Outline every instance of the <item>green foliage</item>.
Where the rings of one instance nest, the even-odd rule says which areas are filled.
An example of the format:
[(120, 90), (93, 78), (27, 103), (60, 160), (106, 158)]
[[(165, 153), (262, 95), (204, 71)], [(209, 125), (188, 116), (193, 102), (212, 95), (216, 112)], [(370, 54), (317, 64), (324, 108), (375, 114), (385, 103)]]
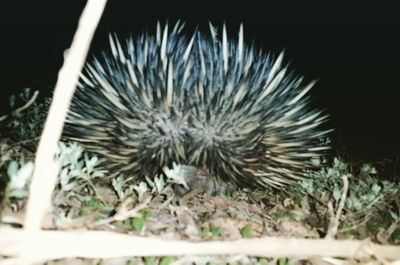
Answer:
[(241, 229), (240, 230), (241, 235), (243, 238), (247, 238), (251, 237), (252, 230), (252, 226), (251, 224), (247, 224)]
[[(135, 191), (138, 197), (139, 201), (143, 201), (146, 194), (152, 194), (156, 195), (161, 194), (169, 195), (172, 191), (172, 185), (177, 184), (182, 186), (186, 189), (189, 189), (186, 180), (185, 172), (181, 165), (173, 163), (173, 168), (164, 167), (163, 170), (164, 174), (156, 176), (152, 179), (150, 177), (146, 177), (146, 180), (140, 182), (133, 186), (132, 186), (124, 180), (123, 176), (119, 176), (113, 183), (113, 187), (120, 198), (123, 198), (127, 196), (132, 194), (132, 189)], [(167, 177), (164, 180), (164, 175)]]
[(173, 161), (172, 168), (172, 169), (167, 168), (169, 167), (164, 167), (163, 170), (164, 173), (167, 178), (167, 180), (169, 183), (173, 183), (181, 185), (187, 189), (189, 189), (185, 175), (185, 172), (182, 166), (179, 165), (174, 162)]
[(0, 143), (0, 197), (1, 201), (4, 197), (11, 199), (23, 199), (27, 197), (28, 191), (28, 186), (30, 182), (31, 175), (33, 171), (33, 162), (22, 153), (16, 155), (16, 151), (9, 145), (5, 143)]
[(269, 263), (267, 259), (265, 258), (259, 258), (256, 263), (255, 265), (268, 265)]
[(213, 225), (215, 224), (209, 223), (208, 226), (203, 227), (201, 230), (202, 234), (207, 236), (211, 235), (212, 236), (220, 236), (222, 231), (220, 227)]
[(145, 265), (157, 265), (155, 257), (146, 257), (144, 258), (145, 262)]
[(93, 179), (103, 177), (105, 172), (101, 170), (96, 169), (99, 162), (100, 162), (96, 156), (89, 157), (88, 154), (83, 152), (83, 147), (75, 142), (66, 143), (60, 142), (59, 145), (59, 159), (61, 168), (62, 168), (59, 174), (58, 183), (61, 191), (77, 193), (88, 187), (94, 189), (93, 182), (92, 184)]
[(168, 265), (174, 262), (175, 260), (175, 258), (170, 256), (166, 256), (168, 257), (164, 257), (160, 258), (160, 260), (159, 265)]
[[(9, 100), (11, 110), (9, 114), (1, 118), (0, 124), (1, 128), (0, 137), (1, 141), (0, 146), (0, 200), (3, 200), (5, 197), (22, 199), (27, 196), (27, 188), (33, 168), (32, 159), (32, 154), (26, 151), (22, 150), (22, 143), (26, 144), (26, 148), (34, 150), (37, 139), (41, 132), (47, 113), (50, 100), (48, 99), (38, 103), (36, 96), (38, 92), (32, 93), (29, 88), (25, 88), (18, 96), (12, 95)], [(10, 145), (11, 138), (13, 143)]]
[(166, 257), (162, 257), (158, 258), (154, 257), (145, 257), (144, 260), (144, 264), (147, 265), (168, 265), (174, 262), (176, 258), (168, 256)]
[[(95, 197), (85, 197), (90, 192), (95, 193), (95, 186), (92, 179), (102, 177), (105, 171), (97, 170), (98, 161), (97, 157), (91, 157), (87, 154), (83, 152), (83, 148), (76, 143), (64, 143), (60, 142), (58, 156), (61, 169), (57, 179), (56, 194), (65, 194), (69, 197), (76, 195), (75, 197), (80, 198), (83, 205), (81, 212), (82, 215), (88, 214), (93, 209), (100, 209), (104, 208), (99, 199)], [(3, 149), (0, 158), (0, 181), (6, 188), (3, 197), (9, 201), (15, 199), (25, 199), (28, 194), (28, 186), (32, 176), (34, 165), (33, 161), (27, 161), (24, 154), (20, 152), (19, 157), (12, 158), (12, 150), (8, 147)]]
[(277, 262), (278, 265), (290, 265), (294, 264), (292, 260), (286, 257), (281, 257), (283, 258), (279, 258)]
[(25, 140), (34, 138), (39, 136), (42, 130), (49, 106), (50, 101), (51, 100), (47, 99), (39, 103), (36, 99), (27, 109), (20, 111), (14, 111), (18, 108), (26, 104), (32, 98), (33, 94), (29, 88), (25, 88), (18, 96), (13, 95), (10, 97), (9, 104), (13, 111), (12, 116), (8, 121), (6, 125), (8, 131), (12, 133), (13, 138), (19, 140)]
[(83, 197), (82, 198), (83, 204), (81, 205), (79, 213), (80, 216), (86, 216), (92, 213), (97, 210), (104, 211), (106, 210), (106, 208), (101, 200), (97, 198), (90, 196), (85, 196)]
[(225, 190), (225, 196), (232, 198), (235, 198), (238, 194), (237, 188), (236, 187), (231, 185), (232, 186), (228, 186)]
[[(127, 178), (126, 178), (122, 175), (120, 175), (112, 179), (111, 183), (113, 188), (121, 202), (133, 194), (134, 190), (134, 189), (133, 185), (129, 185), (127, 182)], [(144, 194), (147, 190), (145, 186), (142, 192), (138, 192), (139, 196), (139, 200), (142, 201), (143, 199)]]
[(7, 192), (7, 197), (12, 198), (16, 198), (21, 199), (27, 197), (28, 193), (28, 188), (33, 170), (33, 162), (24, 163), (24, 161), (20, 161), (12, 160), (8, 166), (7, 173), (10, 181), (8, 183), (7, 189), (6, 194)]
[(149, 209), (143, 209), (139, 211), (138, 215), (132, 218), (129, 218), (123, 221), (123, 224), (133, 229), (134, 231), (139, 232), (142, 230), (146, 222), (151, 216), (151, 210)]
[[(297, 194), (310, 195), (310, 198), (316, 199), (320, 203), (327, 205), (328, 201), (332, 203), (335, 210), (337, 210), (342, 196), (344, 184), (343, 177), (346, 176), (349, 184), (344, 207), (340, 220), (342, 229), (347, 229), (362, 223), (369, 225), (377, 221), (380, 226), (395, 222), (397, 214), (386, 214), (393, 213), (396, 202), (400, 193), (400, 185), (392, 182), (384, 181), (379, 180), (376, 169), (371, 164), (364, 164), (357, 170), (352, 169), (349, 165), (339, 158), (335, 158), (331, 167), (325, 167), (318, 171), (307, 171), (305, 180), (301, 181), (299, 186), (290, 188)], [(384, 217), (387, 220), (377, 220)]]
[(343, 185), (342, 176), (347, 175), (349, 182), (349, 189), (346, 201), (346, 209), (351, 212), (362, 212), (367, 209), (376, 208), (385, 205), (388, 201), (392, 201), (395, 196), (400, 190), (399, 185), (386, 181), (379, 181), (376, 175), (377, 171), (371, 165), (365, 164), (361, 167), (359, 174), (355, 176), (347, 164), (338, 158), (335, 158), (332, 167), (323, 169), (317, 172), (310, 171), (307, 175), (309, 178), (301, 182), (302, 191), (318, 198), (322, 198), (325, 192), (330, 191), (336, 205), (338, 204), (343, 190)]

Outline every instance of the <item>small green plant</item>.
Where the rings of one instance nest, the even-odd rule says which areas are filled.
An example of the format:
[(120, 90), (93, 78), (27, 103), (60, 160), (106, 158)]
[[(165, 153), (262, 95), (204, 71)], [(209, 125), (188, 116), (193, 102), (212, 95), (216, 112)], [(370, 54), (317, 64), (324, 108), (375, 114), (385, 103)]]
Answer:
[(123, 222), (125, 225), (129, 225), (134, 231), (139, 232), (142, 230), (145, 224), (149, 217), (151, 217), (151, 210), (146, 208), (139, 211), (138, 215), (134, 217), (128, 219)]
[(10, 96), (9, 103), (11, 110), (9, 114), (0, 117), (0, 137), (1, 141), (0, 146), (0, 201), (5, 201), (9, 199), (25, 199), (28, 193), (27, 188), (30, 181), (33, 168), (33, 156), (32, 151), (36, 148), (35, 146), (43, 126), (50, 100), (48, 99), (40, 103), (37, 102), (38, 91), (32, 93), (30, 89), (26, 88), (17, 96)]
[[(171, 186), (175, 184), (182, 185), (185, 189), (189, 189), (188, 185), (185, 178), (185, 172), (181, 166), (173, 162), (173, 168), (164, 167), (163, 170), (164, 174), (160, 174), (159, 176), (156, 176), (152, 179), (146, 176), (146, 180), (140, 182), (133, 186), (129, 185), (126, 181), (124, 182), (122, 176), (114, 182), (113, 181), (113, 186), (117, 193), (120, 198), (124, 197), (127, 194), (131, 194), (132, 189), (135, 191), (138, 197), (139, 201), (143, 201), (146, 194), (156, 194), (154, 195), (163, 194), (167, 195), (170, 194), (172, 189)], [(165, 174), (166, 180), (164, 177)]]
[(8, 177), (9, 179), (6, 191), (6, 196), (9, 198), (13, 198), (22, 199), (27, 197), (28, 193), (28, 188), (33, 170), (33, 166), (34, 166), (33, 162), (29, 162), (25, 163), (22, 158), (20, 161), (14, 160), (10, 161), (7, 171)]
[(277, 264), (280, 265), (290, 265), (294, 264), (292, 260), (286, 257), (282, 257), (278, 259)]
[(7, 139), (3, 139), (3, 140), (0, 144), (0, 202), (6, 199), (25, 199), (28, 194), (28, 186), (30, 182), (34, 166), (31, 155), (23, 151), (20, 146), (14, 145), (8, 143)]
[(145, 257), (144, 260), (144, 264), (147, 265), (168, 265), (174, 262), (176, 258), (167, 256), (168, 257), (162, 257), (158, 258), (151, 256), (153, 257)]
[(168, 256), (160, 258), (160, 260), (159, 265), (168, 265), (174, 262), (175, 260), (175, 258), (170, 256)]
[(61, 166), (61, 170), (59, 174), (58, 183), (61, 191), (67, 192), (78, 193), (84, 189), (89, 187), (94, 191), (93, 179), (103, 177), (106, 171), (96, 169), (99, 162), (100, 162), (96, 156), (91, 157), (86, 153), (83, 152), (84, 150), (82, 146), (75, 142), (65, 143), (60, 141), (59, 146), (59, 158)]
[(251, 237), (252, 230), (252, 226), (251, 224), (247, 224), (241, 229), (240, 230), (241, 235), (243, 238), (247, 238)]
[[(355, 170), (342, 160), (335, 157), (331, 167), (325, 167), (318, 171), (308, 171), (306, 174), (307, 178), (299, 183), (301, 185), (290, 188), (297, 194), (302, 194), (306, 196), (310, 196), (309, 199), (318, 201), (317, 205), (332, 203), (333, 210), (337, 210), (339, 206), (344, 189), (343, 177), (345, 176), (348, 180), (348, 190), (345, 196), (344, 206), (340, 221), (342, 231), (354, 230), (363, 225), (367, 227), (375, 227), (372, 224), (376, 222), (381, 226), (387, 226), (396, 221), (395, 215), (388, 215), (387, 212), (391, 212), (400, 191), (400, 185), (392, 182), (378, 180), (376, 168), (369, 164), (364, 164), (357, 170)], [(328, 218), (328, 211), (325, 210), (326, 216)], [(319, 161), (314, 162), (319, 164)]]
[(82, 196), (83, 204), (80, 208), (80, 216), (86, 216), (93, 212), (97, 210), (104, 211), (106, 210), (106, 208), (100, 199), (90, 196)]
[(220, 236), (222, 231), (220, 227), (213, 225), (215, 224), (209, 223), (208, 226), (203, 227), (201, 230), (202, 234), (208, 236), (208, 235), (215, 236)]
[(150, 257), (145, 257), (144, 260), (145, 265), (157, 265), (156, 260), (156, 258), (152, 256), (148, 256)]
[(235, 198), (237, 196), (238, 192), (236, 187), (234, 186), (228, 186), (225, 190), (225, 196), (229, 197), (230, 198)]
[[(84, 216), (89, 214), (96, 210), (103, 212), (110, 211), (96, 192), (96, 185), (94, 179), (104, 176), (104, 171), (96, 169), (99, 161), (96, 157), (92, 157), (85, 153), (82, 147), (76, 143), (66, 143), (60, 142), (58, 156), (61, 169), (57, 179), (57, 184), (54, 193), (57, 199), (55, 206), (59, 203), (65, 206), (67, 198), (75, 197), (75, 203), (82, 203), (79, 211), (75, 211), (78, 215)], [(27, 198), (28, 194), (28, 187), (31, 180), (34, 167), (33, 161), (27, 161), (27, 155), (21, 152), (16, 155), (14, 150), (5, 145), (1, 145), (7, 147), (2, 150), (0, 158), (0, 181), (6, 188), (0, 192), (0, 197), (8, 204), (14, 205), (16, 200), (23, 200)], [(61, 212), (59, 218), (67, 221), (73, 217), (66, 214), (62, 215)]]
[(255, 265), (268, 265), (269, 263), (267, 259), (265, 258), (259, 258), (256, 263)]
[[(112, 179), (112, 186), (118, 197), (120, 201), (123, 201), (134, 193), (134, 189), (133, 185), (131, 185), (127, 184), (127, 180), (126, 179), (123, 175), (120, 175)], [(138, 190), (139, 200), (141, 201), (143, 200), (143, 196), (147, 189), (147, 187), (143, 187), (142, 190)], [(144, 182), (141, 183), (145, 184)]]
[[(36, 101), (30, 88), (26, 88), (17, 96), (13, 95), (10, 97), (9, 104), (12, 110), (11, 117), (8, 121), (6, 125), (9, 132), (12, 132), (12, 138), (19, 140), (25, 140), (34, 138), (39, 136), (41, 132), (47, 113), (50, 103), (50, 99), (47, 99), (39, 103)], [(27, 108), (23, 110), (17, 109), (26, 104), (28, 104)], [(29, 102), (33, 99), (33, 102)]]

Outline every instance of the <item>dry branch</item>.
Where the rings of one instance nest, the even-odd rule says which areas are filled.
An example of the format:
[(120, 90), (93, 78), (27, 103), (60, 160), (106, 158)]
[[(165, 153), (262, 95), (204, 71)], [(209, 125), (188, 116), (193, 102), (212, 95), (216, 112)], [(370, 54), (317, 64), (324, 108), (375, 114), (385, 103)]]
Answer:
[(0, 122), (4, 121), (5, 120), (10, 117), (12, 117), (13, 114), (19, 113), (25, 110), (34, 103), (39, 93), (39, 91), (35, 91), (34, 93), (28, 102), (27, 102), (22, 106), (12, 112), (12, 113), (4, 115), (5, 116), (0, 116)]
[(263, 257), (310, 257), (314, 256), (325, 257), (358, 258), (369, 258), (375, 256), (389, 260), (400, 259), (400, 246), (385, 246), (374, 244), (368, 241), (312, 239), (289, 239), (268, 237), (264, 238), (244, 239), (233, 241), (219, 241), (197, 242), (167, 240), (153, 237), (148, 238), (102, 231), (65, 232), (61, 231), (40, 231), (33, 233), (27, 233), (23, 230), (4, 227), (0, 229), (0, 255), (12, 257), (17, 256), (23, 251), (24, 257), (31, 261), (40, 261), (72, 257), (93, 258), (110, 258), (140, 256), (171, 256), (194, 255), (210, 255), (239, 254)]
[(57, 144), (62, 132), (64, 121), (67, 115), (68, 109), (82, 68), (84, 64), (91, 41), (105, 6), (107, 0), (90, 0), (87, 4), (83, 12), (69, 52), (64, 64), (59, 73), (53, 98), (41, 137), (37, 151), (34, 169), (27, 206), (24, 230), (36, 231), (40, 229), (42, 219), (48, 207), (56, 179), (59, 170), (59, 166), (55, 158), (57, 150)]

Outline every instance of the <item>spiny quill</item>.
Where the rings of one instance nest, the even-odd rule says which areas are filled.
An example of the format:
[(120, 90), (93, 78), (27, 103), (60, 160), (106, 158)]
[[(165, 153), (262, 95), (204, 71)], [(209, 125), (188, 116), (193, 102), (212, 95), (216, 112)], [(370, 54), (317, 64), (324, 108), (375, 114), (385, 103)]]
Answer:
[(243, 27), (240, 28), (237, 41), (228, 38), (225, 25), (220, 39), (215, 28), (210, 23), (210, 34), (204, 34), (196, 30), (189, 39), (183, 31), (183, 24), (178, 22), (170, 31), (167, 24), (162, 31), (159, 23), (155, 35), (144, 33), (135, 39), (129, 38), (122, 43), (114, 35), (110, 35), (110, 52), (88, 64), (83, 73), (67, 119), (64, 138), (83, 143), (89, 151), (99, 155), (108, 161), (102, 166), (111, 172), (123, 173), (140, 180), (158, 175), (162, 168), (175, 162), (203, 169), (212, 177), (250, 188), (264, 188), (271, 186), (280, 189), (303, 178), (303, 170), (312, 167), (311, 158), (321, 156), (328, 147), (320, 142), (320, 138), (329, 132), (318, 128), (328, 119), (320, 111), (310, 108), (307, 93), (315, 83), (303, 84), (303, 78), (289, 71), (283, 63), (283, 52), (276, 58), (244, 42)]

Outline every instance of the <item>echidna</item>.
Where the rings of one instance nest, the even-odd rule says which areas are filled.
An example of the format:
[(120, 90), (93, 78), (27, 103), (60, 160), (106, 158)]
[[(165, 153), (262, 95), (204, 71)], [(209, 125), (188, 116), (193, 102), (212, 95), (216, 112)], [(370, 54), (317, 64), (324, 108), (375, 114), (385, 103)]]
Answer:
[(197, 29), (190, 38), (183, 33), (183, 24), (177, 23), (171, 31), (167, 24), (162, 31), (158, 23), (155, 35), (145, 33), (135, 39), (129, 38), (121, 44), (115, 36), (110, 36), (110, 53), (104, 53), (102, 57), (86, 65), (71, 106), (64, 133), (67, 138), (83, 143), (88, 151), (95, 153), (106, 159), (104, 168), (140, 179), (156, 176), (164, 166), (169, 166), (174, 162), (204, 169), (210, 176), (245, 187), (262, 188), (269, 186), (281, 188), (302, 178), (302, 171), (312, 165), (310, 159), (321, 154), (328, 147), (319, 143), (319, 138), (325, 134), (319, 127), (326, 119), (320, 112), (309, 107), (309, 99), (306, 95), (315, 82), (303, 85), (302, 78), (291, 72), (282, 64), (283, 53), (276, 58), (243, 42), (243, 26), (239, 29), (238, 40), (228, 39), (224, 25), (221, 38), (210, 23), (210, 34), (202, 34)]

